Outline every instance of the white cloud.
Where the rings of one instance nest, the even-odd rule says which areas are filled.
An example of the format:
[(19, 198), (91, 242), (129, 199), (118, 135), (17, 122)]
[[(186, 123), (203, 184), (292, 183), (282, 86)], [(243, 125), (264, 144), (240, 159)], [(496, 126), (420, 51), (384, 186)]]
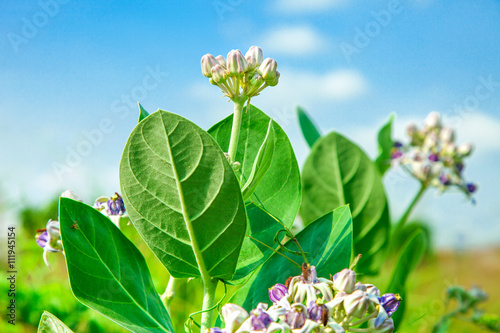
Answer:
[(319, 53), (329, 43), (316, 31), (308, 26), (297, 26), (293, 27), (283, 27), (269, 32), (264, 36), (263, 43), (263, 50), (272, 54), (283, 54), (299, 56), (304, 56)]
[(306, 1), (302, 0), (277, 0), (276, 4), (278, 9), (285, 12), (292, 13), (317, 12), (341, 6), (347, 1), (343, 0), (310, 0)]
[(472, 112), (469, 116), (465, 117), (457, 128), (457, 135), (458, 143), (465, 142), (471, 142), (476, 148), (476, 153), (487, 153), (495, 151), (500, 151), (500, 119), (496, 118), (484, 113), (478, 112)]

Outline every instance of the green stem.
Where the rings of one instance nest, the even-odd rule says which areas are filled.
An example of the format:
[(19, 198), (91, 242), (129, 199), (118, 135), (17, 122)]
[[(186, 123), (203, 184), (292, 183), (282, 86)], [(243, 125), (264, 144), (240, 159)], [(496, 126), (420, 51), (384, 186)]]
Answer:
[(176, 285), (178, 281), (178, 280), (171, 276), (170, 277), (165, 292), (161, 295), (161, 299), (167, 310), (170, 314), (170, 308), (173, 298), (174, 300), (175, 294)]
[(246, 101), (234, 101), (234, 107), (233, 122), (230, 141), (228, 154), (229, 154), (231, 162), (235, 162), (236, 155), (238, 144), (240, 132), (242, 116), (244, 103)]
[[(308, 264), (308, 261), (304, 251), (303, 250), (300, 244), (297, 239), (293, 236), (293, 241), (296, 245), (301, 253), (302, 256), (305, 263)], [(287, 231), (292, 235), (293, 235), (290, 230)]]
[(394, 231), (394, 235), (398, 235), (400, 233), (407, 222), (414, 208), (418, 202), (421, 198), (427, 188), (427, 186), (423, 183), (421, 183), (421, 186), (418, 192), (397, 224)]
[(201, 319), (201, 328), (199, 332), (204, 333), (212, 327), (213, 319), (213, 310), (215, 303), (215, 295), (217, 287), (218, 279), (211, 279), (207, 281), (203, 280), (204, 286), (204, 291), (203, 306), (202, 311), (203, 311)]

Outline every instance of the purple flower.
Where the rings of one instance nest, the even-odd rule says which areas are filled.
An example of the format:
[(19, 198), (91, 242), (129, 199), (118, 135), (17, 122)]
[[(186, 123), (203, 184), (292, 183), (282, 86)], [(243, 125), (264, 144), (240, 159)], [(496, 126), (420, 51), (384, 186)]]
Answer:
[(270, 300), (274, 303), (278, 303), (283, 297), (287, 297), (288, 295), (288, 289), (285, 285), (281, 284), (277, 284), (270, 288), (269, 289), (269, 296)]
[(115, 195), (110, 198), (107, 203), (107, 211), (108, 215), (123, 215), (125, 212), (125, 208), (123, 200), (121, 196), (117, 193), (115, 193)]
[(387, 294), (382, 295), (384, 296), (379, 297), (379, 301), (387, 313), (389, 317), (398, 309), (401, 298), (398, 294), (393, 294), (389, 293)]
[(450, 176), (448, 174), (442, 173), (439, 178), (439, 179), (441, 183), (441, 184), (446, 185), (444, 186), (450, 185), (451, 181)]
[(306, 317), (306, 311), (304, 306), (304, 308), (298, 307), (294, 307), (291, 311), (287, 312), (285, 318), (286, 323), (293, 329), (297, 329), (302, 327), (305, 323), (307, 318)]
[(428, 161), (435, 162), (439, 161), (439, 156), (436, 154), (430, 154), (428, 158), (430, 160)]
[(469, 182), (471, 183), (467, 183), (466, 186), (467, 191), (472, 194), (472, 193), (476, 192), (477, 188), (477, 185), (473, 183)]
[(397, 149), (394, 148), (391, 152), (391, 159), (397, 159), (403, 156), (403, 154), (401, 150)]
[(323, 304), (319, 304), (316, 302), (310, 302), (310, 305), (307, 311), (309, 319), (310, 319), (317, 322), (322, 322), (326, 327), (327, 321), (328, 323), (329, 312), (328, 308)]
[(395, 148), (399, 148), (403, 147), (403, 144), (401, 142), (397, 141), (394, 142), (394, 146)]
[(217, 327), (214, 327), (209, 329), (209, 333), (223, 333), (225, 332), (221, 329)]
[(44, 232), (38, 235), (37, 234), (36, 240), (37, 244), (42, 248), (46, 248), (45, 247), (48, 241), (49, 237), (49, 236), (47, 232), (48, 231), (44, 231)]
[(272, 320), (268, 314), (262, 309), (258, 308), (251, 311), (252, 316), (251, 317), (251, 322), (252, 330), (257, 331), (266, 329), (270, 324), (271, 324)]
[(460, 173), (462, 172), (464, 168), (464, 164), (462, 163), (456, 163), (455, 166), (458, 172)]

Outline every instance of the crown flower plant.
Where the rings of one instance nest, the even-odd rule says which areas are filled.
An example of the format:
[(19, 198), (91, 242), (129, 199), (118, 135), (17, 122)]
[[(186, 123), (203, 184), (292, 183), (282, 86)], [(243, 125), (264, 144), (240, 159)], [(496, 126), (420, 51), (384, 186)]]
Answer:
[[(159, 109), (149, 114), (139, 103), (139, 118), (124, 147), (119, 167), (120, 189), (114, 195), (99, 197), (89, 206), (72, 192), (66, 191), (60, 196), (58, 221), (50, 220), (35, 239), (44, 252), (43, 257), (48, 266), (48, 253), (61, 253), (65, 259), (70, 287), (77, 300), (131, 332), (172, 333), (176, 332), (225, 333), (346, 333), (351, 332), (390, 333), (396, 331), (404, 315), (405, 282), (412, 268), (417, 266), (426, 243), (421, 233), (413, 234), (397, 259), (391, 278), (380, 268), (387, 252), (388, 235), (393, 232), (385, 192), (376, 163), (346, 138), (334, 132), (322, 138), (310, 121), (305, 123), (312, 151), (301, 173), (292, 145), (283, 128), (263, 111), (250, 103), (265, 89), (279, 84), (280, 76), (276, 60), (265, 57), (262, 48), (253, 45), (245, 54), (233, 49), (226, 56), (207, 54), (201, 57), (201, 73), (233, 103), (232, 113), (206, 130), (180, 115)], [(421, 182), (423, 188), (436, 187), (444, 191), (455, 186), (470, 196), (478, 186), (463, 180), (464, 161), (472, 152), (472, 145), (455, 145), (453, 131), (441, 125), (439, 116), (431, 115), (423, 128), (411, 127), (409, 144), (392, 143), (389, 157)], [(67, 333), (72, 331), (51, 314), (45, 313), (40, 322), (40, 331), (52, 332), (50, 327), (62, 327)], [(148, 264), (158, 264), (160, 274), (153, 280)], [(376, 281), (388, 281), (384, 286), (371, 284), (370, 280), (376, 273), (382, 276)], [(194, 313), (181, 313), (178, 300)], [(127, 236), (131, 229), (137, 238)], [(304, 224), (296, 223), (299, 214)]]

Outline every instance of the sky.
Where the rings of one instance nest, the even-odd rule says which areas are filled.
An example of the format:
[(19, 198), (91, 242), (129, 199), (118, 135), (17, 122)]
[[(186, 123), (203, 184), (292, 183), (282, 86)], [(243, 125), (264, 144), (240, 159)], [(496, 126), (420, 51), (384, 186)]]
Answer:
[[(2, 224), (15, 223), (16, 213), (24, 204), (43, 205), (68, 188), (90, 203), (99, 195), (111, 194), (119, 189), (118, 168), (123, 147), (138, 118), (137, 101), (151, 112), (159, 108), (178, 113), (206, 129), (232, 112), (232, 107), (201, 74), (200, 59), (206, 53), (226, 55), (232, 49), (246, 50), (253, 45), (262, 46), (265, 57), (276, 58), (281, 75), (280, 83), (252, 99), (252, 103), (274, 118), (288, 133), (302, 167), (309, 150), (300, 133), (294, 109), (298, 104), (308, 111), (324, 133), (339, 131), (361, 146), (371, 157), (376, 155), (376, 132), (392, 112), (396, 114), (395, 137), (405, 140), (405, 127), (412, 122), (421, 123), (430, 111), (442, 112), (445, 123), (457, 129), (457, 142), (472, 142), (476, 148), (466, 167), (465, 176), (481, 185), (474, 206), (458, 193), (427, 193), (413, 216), (427, 220), (435, 232), (435, 243), (441, 247), (474, 247), (500, 244), (500, 178), (498, 174), (500, 161), (500, 1), (438, 1), (278, 0), (256, 1), (243, 0), (145, 1), (91, 1), (57, 0), (23, 1), (5, 0), (0, 3), (0, 157), (0, 203)], [(417, 190), (419, 184), (397, 170), (387, 175), (385, 181), (393, 217), (397, 218)]]

